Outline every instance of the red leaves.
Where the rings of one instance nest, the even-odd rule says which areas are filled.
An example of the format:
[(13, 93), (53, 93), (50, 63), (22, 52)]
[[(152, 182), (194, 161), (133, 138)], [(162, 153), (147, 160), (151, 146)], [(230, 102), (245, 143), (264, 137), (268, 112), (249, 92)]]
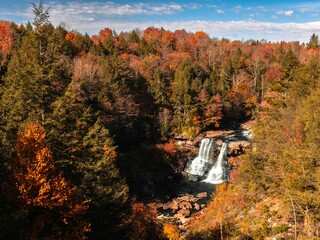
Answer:
[(13, 30), (10, 26), (10, 22), (6, 21), (7, 20), (3, 20), (1, 21), (0, 22), (0, 50), (1, 50), (3, 54), (8, 54), (11, 49), (13, 41), (13, 35), (14, 31)]
[(164, 144), (164, 148), (163, 146), (164, 151), (172, 156), (174, 156), (174, 155), (177, 151), (177, 149), (175, 143), (172, 141), (169, 142)]
[(281, 65), (278, 63), (273, 63), (273, 65), (272, 63), (266, 72), (264, 76), (266, 81), (268, 82), (272, 82), (278, 79), (281, 79), (283, 76), (283, 74), (281, 70)]
[(93, 35), (91, 38), (91, 39), (94, 44), (94, 45), (98, 45), (99, 43), (103, 43), (108, 37), (113, 35), (113, 34), (112, 30), (108, 28), (104, 28), (104, 29), (100, 31), (98, 37), (97, 35)]

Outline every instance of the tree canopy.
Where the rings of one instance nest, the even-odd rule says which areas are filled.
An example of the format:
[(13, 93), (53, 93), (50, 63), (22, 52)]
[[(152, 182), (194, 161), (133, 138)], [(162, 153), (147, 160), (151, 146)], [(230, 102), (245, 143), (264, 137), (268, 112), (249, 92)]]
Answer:
[(259, 239), (280, 235), (284, 238), (318, 238), (320, 217), (318, 212), (320, 187), (318, 154), (319, 144), (319, 87), (320, 65), (319, 37), (314, 33), (307, 45), (296, 42), (234, 41), (211, 38), (202, 31), (193, 33), (182, 30), (171, 31), (152, 27), (142, 30), (116, 33), (106, 26), (97, 35), (91, 36), (50, 24), (50, 9), (40, 0), (38, 4), (31, 4), (35, 17), (33, 22), (20, 26), (4, 20), (0, 22), (0, 238), (5, 239), (166, 239), (177, 239), (179, 235), (176, 226), (168, 222), (163, 223), (156, 219), (156, 213), (142, 202), (158, 197), (164, 189), (163, 182), (178, 178), (188, 151), (175, 144), (175, 140), (193, 140), (205, 131), (234, 128), (243, 121), (255, 120), (253, 149), (239, 160), (239, 169), (232, 169), (237, 176), (231, 184), (221, 185), (214, 194), (205, 213), (194, 222), (185, 234), (186, 239), (218, 238), (223, 236)]

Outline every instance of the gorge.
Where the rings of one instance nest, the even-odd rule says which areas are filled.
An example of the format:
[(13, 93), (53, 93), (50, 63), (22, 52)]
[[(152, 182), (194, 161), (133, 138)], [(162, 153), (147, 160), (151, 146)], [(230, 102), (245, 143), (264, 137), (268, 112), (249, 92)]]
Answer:
[(187, 141), (184, 143), (177, 141), (176, 144), (180, 144), (180, 147), (187, 149), (192, 146), (194, 148), (193, 153), (188, 158), (184, 171), (181, 172), (182, 178), (174, 182), (175, 186), (175, 191), (171, 192), (166, 201), (160, 200), (153, 201), (148, 205), (152, 208), (156, 208), (158, 213), (158, 219), (168, 220), (173, 221), (178, 227), (182, 236), (191, 222), (206, 211), (208, 202), (212, 197), (212, 195), (218, 185), (224, 182), (230, 182), (231, 171), (237, 169), (236, 163), (238, 156), (242, 154), (250, 147), (251, 135), (251, 127), (252, 123), (246, 123), (239, 128), (232, 130), (208, 131), (202, 133), (191, 142)]

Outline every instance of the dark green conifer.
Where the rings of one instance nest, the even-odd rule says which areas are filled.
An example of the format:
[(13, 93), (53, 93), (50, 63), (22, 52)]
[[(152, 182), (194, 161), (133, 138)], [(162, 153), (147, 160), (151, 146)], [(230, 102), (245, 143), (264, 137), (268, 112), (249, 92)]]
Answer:
[(318, 49), (320, 45), (319, 39), (318, 35), (317, 35), (314, 33), (313, 33), (307, 45), (308, 49)]

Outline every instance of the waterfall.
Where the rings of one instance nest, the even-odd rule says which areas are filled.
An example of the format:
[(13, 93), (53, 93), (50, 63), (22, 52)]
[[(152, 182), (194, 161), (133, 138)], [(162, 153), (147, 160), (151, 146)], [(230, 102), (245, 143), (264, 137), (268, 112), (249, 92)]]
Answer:
[(213, 142), (211, 139), (205, 138), (201, 140), (201, 143), (198, 156), (191, 162), (190, 166), (187, 167), (186, 172), (192, 175), (204, 176), (202, 175), (204, 175), (207, 168), (207, 166), (210, 160), (211, 147), (212, 147)]
[(208, 174), (208, 175), (204, 181), (205, 182), (213, 184), (218, 184), (228, 180), (228, 178), (226, 175), (226, 169), (224, 165), (224, 161), (226, 157), (228, 148), (228, 143), (224, 142), (221, 149), (216, 163), (211, 169)]

